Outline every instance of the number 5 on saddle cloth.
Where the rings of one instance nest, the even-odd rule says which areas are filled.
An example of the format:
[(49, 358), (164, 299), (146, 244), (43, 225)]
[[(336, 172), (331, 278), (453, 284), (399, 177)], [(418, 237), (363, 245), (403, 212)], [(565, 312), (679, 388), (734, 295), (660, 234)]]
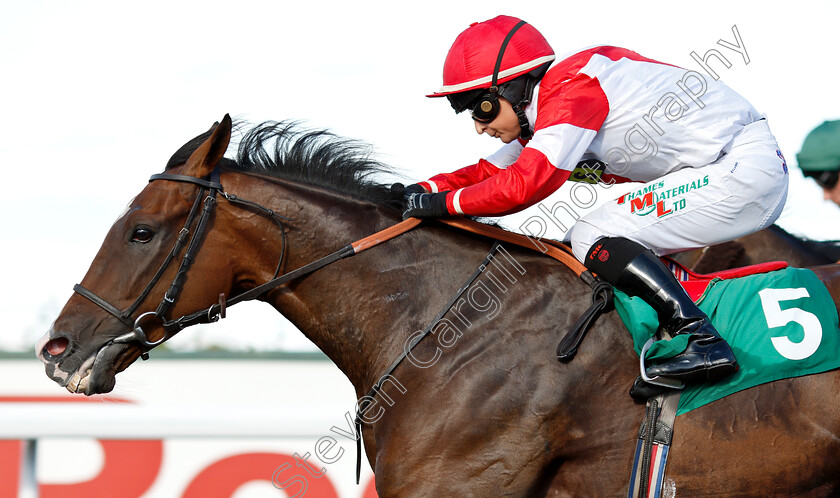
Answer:
[[(697, 275), (679, 266), (675, 272), (692, 298), (709, 317), (720, 334), (731, 346), (739, 362), (740, 370), (733, 376), (715, 384), (691, 384), (681, 394), (677, 415), (682, 414), (733, 393), (774, 380), (822, 372), (840, 367), (840, 333), (837, 310), (827, 289), (814, 273), (807, 269), (781, 268), (777, 264), (771, 272), (743, 275), (750, 272), (768, 270), (766, 265), (730, 271), (711, 276)], [(647, 341), (657, 333), (658, 323), (656, 312), (639, 298), (631, 297), (615, 289), (615, 308), (633, 337), (635, 351), (639, 353)], [(646, 364), (676, 355), (685, 349), (687, 338), (678, 336), (670, 340), (654, 342), (646, 354)]]

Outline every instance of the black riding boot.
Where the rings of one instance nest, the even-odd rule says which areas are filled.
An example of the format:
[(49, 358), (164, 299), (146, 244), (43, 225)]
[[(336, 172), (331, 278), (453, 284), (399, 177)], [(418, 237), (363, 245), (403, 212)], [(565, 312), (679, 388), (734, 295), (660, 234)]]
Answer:
[(648, 367), (646, 372), (649, 377), (659, 376), (671, 378), (686, 382), (714, 382), (737, 372), (738, 366), (731, 348), (715, 329), (706, 315), (694, 303), (672, 273), (653, 252), (634, 242), (623, 238), (603, 238), (592, 246), (585, 262), (585, 266), (628, 295), (640, 297), (657, 312), (661, 326), (673, 336), (680, 334), (690, 334), (686, 350), (658, 365)]

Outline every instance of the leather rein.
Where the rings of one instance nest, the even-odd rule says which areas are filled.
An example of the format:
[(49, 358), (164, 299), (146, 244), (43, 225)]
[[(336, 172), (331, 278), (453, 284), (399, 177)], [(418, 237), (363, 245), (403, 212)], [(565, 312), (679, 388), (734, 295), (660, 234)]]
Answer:
[[(111, 340), (105, 345), (136, 342), (145, 349), (141, 357), (148, 360), (148, 351), (164, 342), (186, 327), (201, 323), (211, 323), (225, 317), (226, 308), (240, 302), (254, 299), (273, 289), (344, 258), (358, 254), (410, 230), (422, 222), (417, 218), (410, 218), (381, 231), (351, 243), (332, 253), (280, 276), (287, 244), (283, 221), (294, 221), (279, 215), (269, 208), (226, 192), (220, 181), (220, 171), (217, 166), (211, 174), (209, 180), (190, 176), (164, 173), (152, 175), (149, 182), (162, 180), (194, 184), (199, 187), (199, 192), (173, 247), (155, 274), (132, 304), (123, 310), (78, 283), (72, 289), (118, 319), (129, 331)], [(279, 226), (282, 237), (281, 252), (273, 279), (229, 299), (220, 293), (219, 302), (206, 308), (172, 320), (166, 318), (167, 313), (177, 300), (190, 268), (198, 253), (219, 195), (229, 202), (243, 208), (255, 209), (271, 219)], [(435, 220), (453, 227), (542, 252), (568, 266), (588, 285), (595, 286), (597, 278), (572, 256), (569, 249), (563, 245), (542, 239), (535, 239), (462, 218)], [(175, 277), (155, 310), (141, 313), (132, 320), (132, 316), (158, 283), (163, 274), (189, 240), (188, 246)], [(164, 336), (151, 342), (142, 327), (142, 322), (156, 317), (163, 324)]]

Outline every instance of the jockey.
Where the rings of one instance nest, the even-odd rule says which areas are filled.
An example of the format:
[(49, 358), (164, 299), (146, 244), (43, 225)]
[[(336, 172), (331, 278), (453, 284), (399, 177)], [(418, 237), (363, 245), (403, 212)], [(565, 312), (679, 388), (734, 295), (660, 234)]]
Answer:
[(803, 143), (801, 151), (797, 155), (798, 164), (804, 175), (813, 178), (818, 185), (823, 188), (824, 198), (840, 205), (840, 187), (838, 187), (838, 176), (840, 172), (840, 120), (826, 121), (810, 132)]
[(547, 41), (534, 27), (513, 17), (503, 16), (472, 25), (458, 36), (445, 59), (442, 88), (428, 97), (446, 97), (457, 113), (469, 110), (477, 132), (497, 137), (505, 144), (495, 153), (473, 165), (406, 187), (404, 217), (499, 216), (523, 210), (554, 193), (565, 181), (642, 182), (637, 188), (581, 217), (567, 236), (574, 254), (585, 266), (624, 292), (641, 298), (655, 309), (664, 328), (672, 335), (689, 334), (687, 350), (671, 359), (647, 368), (647, 374), (691, 382), (716, 381), (738, 371), (736, 356), (658, 256), (728, 241), (770, 226), (779, 215), (787, 197), (788, 169), (765, 119), (742, 97), (721, 83), (698, 73), (649, 59), (627, 49), (608, 46), (592, 47), (559, 61)]

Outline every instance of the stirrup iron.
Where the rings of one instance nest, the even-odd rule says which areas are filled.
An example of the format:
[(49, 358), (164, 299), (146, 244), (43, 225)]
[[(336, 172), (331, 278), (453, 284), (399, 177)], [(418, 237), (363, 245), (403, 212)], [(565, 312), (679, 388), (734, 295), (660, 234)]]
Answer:
[(647, 383), (673, 389), (682, 390), (685, 386), (684, 382), (672, 378), (657, 376), (649, 377), (646, 372), (645, 355), (655, 341), (655, 340), (652, 336), (641, 349), (640, 356), (640, 372), (642, 380)]

